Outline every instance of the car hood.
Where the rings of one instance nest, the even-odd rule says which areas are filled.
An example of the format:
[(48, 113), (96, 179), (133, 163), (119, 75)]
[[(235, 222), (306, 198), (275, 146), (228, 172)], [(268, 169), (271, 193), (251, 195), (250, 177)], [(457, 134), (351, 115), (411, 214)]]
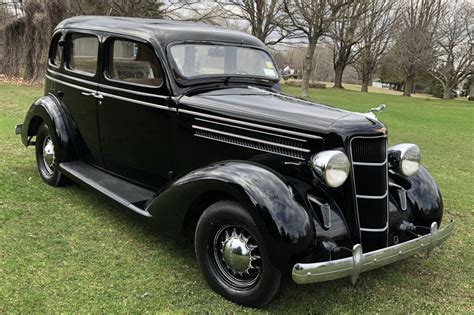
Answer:
[(256, 122), (276, 126), (283, 126), (288, 128), (308, 131), (321, 136), (333, 133), (348, 136), (355, 134), (362, 135), (371, 135), (385, 133), (385, 129), (382, 123), (374, 119), (367, 117), (362, 114), (343, 110), (321, 104), (303, 100), (283, 94), (270, 92), (255, 88), (230, 88), (188, 96), (181, 97), (180, 104), (201, 111), (211, 112), (231, 118)]

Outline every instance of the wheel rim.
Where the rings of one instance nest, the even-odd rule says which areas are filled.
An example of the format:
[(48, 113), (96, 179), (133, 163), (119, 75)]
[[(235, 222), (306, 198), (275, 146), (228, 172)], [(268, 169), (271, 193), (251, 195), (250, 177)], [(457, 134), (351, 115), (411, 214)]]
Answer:
[(215, 235), (212, 246), (212, 256), (213, 264), (217, 272), (226, 283), (230, 286), (237, 289), (246, 289), (251, 287), (256, 283), (260, 276), (262, 269), (262, 261), (259, 248), (253, 236), (243, 228), (237, 225), (225, 225), (220, 228)]
[(43, 142), (42, 149), (42, 157), (44, 168), (45, 173), (49, 176), (53, 175), (55, 168), (55, 157), (54, 144), (52, 139), (50, 135), (46, 136)]

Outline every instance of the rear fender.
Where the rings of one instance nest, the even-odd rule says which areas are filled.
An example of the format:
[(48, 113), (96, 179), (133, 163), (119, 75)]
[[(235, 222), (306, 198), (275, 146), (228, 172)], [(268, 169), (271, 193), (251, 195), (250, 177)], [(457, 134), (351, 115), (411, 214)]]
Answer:
[(36, 135), (40, 124), (44, 122), (55, 131), (52, 136), (59, 145), (59, 150), (57, 152), (60, 161), (67, 161), (73, 159), (75, 150), (74, 149), (72, 137), (75, 134), (64, 108), (60, 101), (55, 96), (51, 95), (44, 96), (38, 99), (33, 103), (28, 111), (24, 120), (21, 136), (22, 142), (25, 146), (32, 145), (31, 138)]

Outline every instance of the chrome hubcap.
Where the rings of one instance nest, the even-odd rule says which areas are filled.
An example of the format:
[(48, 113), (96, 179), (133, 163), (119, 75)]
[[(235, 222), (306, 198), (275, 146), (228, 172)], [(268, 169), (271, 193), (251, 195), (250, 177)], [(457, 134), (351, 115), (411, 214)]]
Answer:
[(43, 157), (43, 162), (46, 172), (50, 175), (54, 173), (55, 161), (55, 159), (54, 144), (50, 136), (48, 136), (44, 139), (43, 144), (43, 154), (42, 159)]
[(236, 287), (247, 287), (255, 283), (260, 275), (262, 263), (260, 253), (257, 244), (251, 235), (245, 230), (238, 226), (225, 225), (216, 234), (214, 241), (214, 257), (218, 268), (226, 280)]

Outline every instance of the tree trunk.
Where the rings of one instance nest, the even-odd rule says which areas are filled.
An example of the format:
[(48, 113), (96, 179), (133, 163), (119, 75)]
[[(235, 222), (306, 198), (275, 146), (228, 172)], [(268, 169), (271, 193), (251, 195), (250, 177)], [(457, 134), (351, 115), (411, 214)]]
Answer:
[(335, 82), (333, 88), (343, 88), (342, 81), (343, 74), (345, 66), (343, 63), (337, 63), (334, 68), (335, 72)]
[(451, 85), (445, 85), (443, 88), (443, 99), (451, 99), (453, 98), (452, 91), (453, 89)]
[(368, 92), (368, 90), (369, 82), (365, 80), (362, 81), (361, 92)]
[(311, 77), (313, 65), (313, 59), (316, 46), (318, 38), (310, 38), (307, 49), (306, 53), (305, 58), (303, 73), (302, 92), (301, 96), (304, 97), (308, 97), (309, 83)]
[(411, 96), (412, 91), (413, 93), (414, 82), (413, 78), (410, 74), (409, 76), (407, 76), (404, 83), (404, 87), (403, 96)]
[(372, 86), (372, 78), (371, 74), (365, 73), (363, 73), (362, 76), (362, 81), (361, 92), (368, 92), (368, 87), (371, 86)]
[[(474, 75), (471, 75), (470, 94), (469, 92), (469, 95), (468, 100), (470, 101), (474, 101)], [(474, 74), (474, 71), (473, 72)]]

